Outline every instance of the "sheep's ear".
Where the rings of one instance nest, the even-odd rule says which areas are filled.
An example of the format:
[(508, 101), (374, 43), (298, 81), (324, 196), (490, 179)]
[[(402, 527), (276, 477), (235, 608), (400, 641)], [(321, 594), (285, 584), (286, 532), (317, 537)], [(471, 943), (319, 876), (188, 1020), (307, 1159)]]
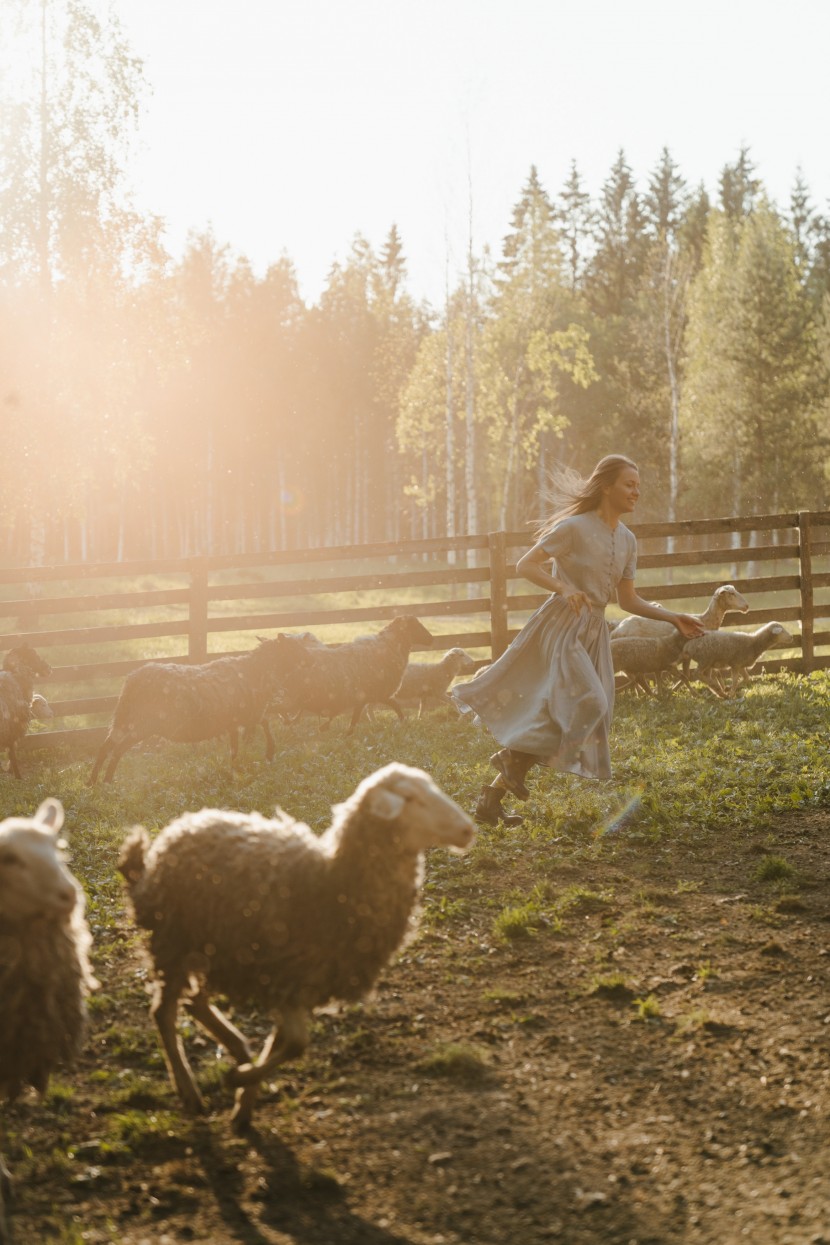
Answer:
[(393, 821), (399, 816), (405, 804), (404, 797), (386, 787), (380, 786), (368, 792), (368, 810), (370, 814), (382, 820)]
[(50, 797), (41, 804), (37, 811), (34, 820), (56, 835), (62, 827), (64, 820), (64, 810), (60, 801)]

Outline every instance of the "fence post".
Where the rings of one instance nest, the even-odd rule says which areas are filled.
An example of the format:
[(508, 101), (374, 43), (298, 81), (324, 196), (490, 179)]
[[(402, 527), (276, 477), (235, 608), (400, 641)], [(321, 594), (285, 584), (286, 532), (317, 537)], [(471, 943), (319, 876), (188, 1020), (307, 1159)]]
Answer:
[(207, 660), (208, 582), (208, 561), (206, 556), (190, 559), (190, 592), (188, 626), (188, 654), (191, 661), (201, 663)]
[(488, 533), (488, 541), (490, 572), (490, 620), (492, 661), (500, 657), (508, 646), (506, 533), (502, 531)]
[(803, 672), (808, 673), (813, 669), (814, 657), (814, 607), (812, 557), (812, 534), (811, 515), (809, 511), (800, 511), (798, 515), (799, 539), (799, 571), (801, 604), (802, 666)]

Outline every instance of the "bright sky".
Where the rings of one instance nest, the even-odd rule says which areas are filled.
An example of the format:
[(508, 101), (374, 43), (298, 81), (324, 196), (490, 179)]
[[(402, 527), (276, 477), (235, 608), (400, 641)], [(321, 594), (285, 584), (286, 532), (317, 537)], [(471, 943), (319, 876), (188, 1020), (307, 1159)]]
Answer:
[(168, 221), (168, 246), (178, 256), (189, 229), (211, 226), (218, 240), (248, 257), (259, 274), (284, 252), (294, 261), (304, 298), (316, 301), (333, 261), (344, 260), (358, 231), (379, 249), (393, 222), (402, 234), (412, 293), (441, 305), (448, 253), (452, 275), (463, 267), (471, 186), (474, 246), (498, 249), (532, 163), (552, 197), (562, 188), (575, 158), (589, 192), (597, 193), (621, 147), (642, 189), (666, 145), (689, 183), (704, 182), (714, 196), (720, 171), (745, 143), (772, 198), (785, 206), (799, 164), (817, 207), (827, 211), (830, 198), (830, 73), (830, 3), (826, 0), (448, 0), (115, 0), (114, 6), (153, 90), (143, 116), (135, 176), (138, 204)]

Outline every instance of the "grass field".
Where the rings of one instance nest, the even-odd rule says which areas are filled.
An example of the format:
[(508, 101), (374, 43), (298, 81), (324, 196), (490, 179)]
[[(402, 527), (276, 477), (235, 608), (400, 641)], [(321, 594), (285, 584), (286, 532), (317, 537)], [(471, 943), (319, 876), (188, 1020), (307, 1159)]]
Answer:
[[(278, 803), (318, 831), (363, 776), (392, 759), (428, 769), (446, 790), (468, 808), (488, 774), (489, 736), (437, 711), (401, 725), (385, 713), (346, 736), (344, 719), (322, 734), (313, 720), (276, 726), (277, 758), (262, 760), (261, 738), (251, 743), (232, 773), (223, 740), (199, 745), (147, 744), (124, 757), (112, 786), (85, 786), (91, 759), (42, 751), (27, 757), (21, 782), (2, 776), (2, 815), (30, 811), (48, 794), (63, 800), (71, 860), (86, 892), (100, 985), (92, 1004), (92, 1033), (79, 1070), (58, 1078), (44, 1106), (24, 1102), (7, 1115), (5, 1148), (18, 1181), (17, 1242), (251, 1241), (252, 1245), (734, 1241), (736, 1210), (746, 1205), (746, 1169), (720, 1173), (718, 1213), (706, 1212), (706, 1172), (686, 1156), (676, 1178), (687, 1206), (684, 1220), (660, 1183), (638, 1183), (643, 1146), (672, 1156), (687, 1135), (700, 1135), (699, 1148), (756, 1144), (752, 1125), (725, 1083), (754, 1068), (755, 1008), (773, 1033), (774, 989), (784, 990), (777, 1046), (815, 1061), (814, 950), (802, 966), (793, 958), (807, 937), (821, 939), (823, 916), (809, 917), (827, 853), (804, 834), (781, 837), (782, 820), (823, 816), (830, 804), (830, 677), (793, 675), (756, 680), (741, 701), (683, 692), (657, 702), (619, 696), (612, 744), (616, 778), (606, 784), (541, 773), (519, 830), (485, 829), (465, 857), (430, 854), (425, 885), (425, 910), (419, 937), (386, 973), (377, 1002), (319, 1018), (310, 1051), (264, 1097), (257, 1134), (245, 1142), (231, 1137), (217, 1051), (185, 1023), (185, 1037), (212, 1114), (192, 1122), (171, 1094), (146, 1004), (146, 969), (113, 865), (126, 828), (139, 821), (155, 831), (185, 810), (207, 806), (269, 811)], [(780, 1107), (752, 1106), (756, 1122), (780, 1150), (780, 1171), (759, 1171), (759, 1181), (774, 1179), (815, 1232), (810, 1182), (798, 1184), (825, 1096), (801, 1092), (790, 1127)], [(763, 1198), (740, 1212), (767, 1244), (819, 1237), (786, 1235)], [(610, 1187), (600, 1173), (628, 1153), (628, 1175)], [(644, 1096), (619, 1097), (614, 1088), (642, 1078)], [(688, 969), (688, 983), (675, 995), (659, 984)], [(714, 1118), (720, 1141), (703, 1142), (707, 1117)], [(596, 1068), (603, 1067), (603, 1095), (595, 1094)], [(266, 1022), (254, 1015), (244, 1027), (260, 1032)], [(645, 1093), (650, 1083), (663, 1085), (659, 1101)], [(788, 1165), (790, 1152), (801, 1153), (801, 1169)]]

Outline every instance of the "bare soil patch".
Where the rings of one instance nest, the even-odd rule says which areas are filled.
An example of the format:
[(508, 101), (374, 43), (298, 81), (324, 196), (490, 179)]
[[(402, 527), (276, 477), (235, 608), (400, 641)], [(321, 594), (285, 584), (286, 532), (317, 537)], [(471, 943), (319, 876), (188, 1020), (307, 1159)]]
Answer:
[[(48, 1242), (243, 1242), (255, 1245), (494, 1245), (498, 1242), (636, 1245), (754, 1241), (760, 1245), (830, 1245), (830, 1172), (828, 1163), (830, 892), (830, 813), (820, 810), (786, 817), (742, 838), (707, 833), (654, 843), (618, 831), (598, 852), (549, 867), (534, 845), (512, 857), (508, 879), (499, 860), (457, 861), (463, 914), (453, 914), (451, 894), (420, 936), (384, 975), (375, 999), (361, 1007), (320, 1017), (309, 1054), (265, 1093), (251, 1135), (234, 1137), (216, 1047), (191, 1031), (185, 1038), (212, 1113), (196, 1121), (181, 1113), (160, 1061), (144, 988), (144, 961), (125, 917), (99, 938), (96, 953), (104, 985), (83, 1062), (44, 1104), (26, 1100), (8, 1112), (8, 1156), (18, 1181), (14, 1225), (18, 1245)], [(492, 929), (508, 886), (531, 893), (541, 882), (566, 898), (559, 922), (545, 921), (506, 943)]]

